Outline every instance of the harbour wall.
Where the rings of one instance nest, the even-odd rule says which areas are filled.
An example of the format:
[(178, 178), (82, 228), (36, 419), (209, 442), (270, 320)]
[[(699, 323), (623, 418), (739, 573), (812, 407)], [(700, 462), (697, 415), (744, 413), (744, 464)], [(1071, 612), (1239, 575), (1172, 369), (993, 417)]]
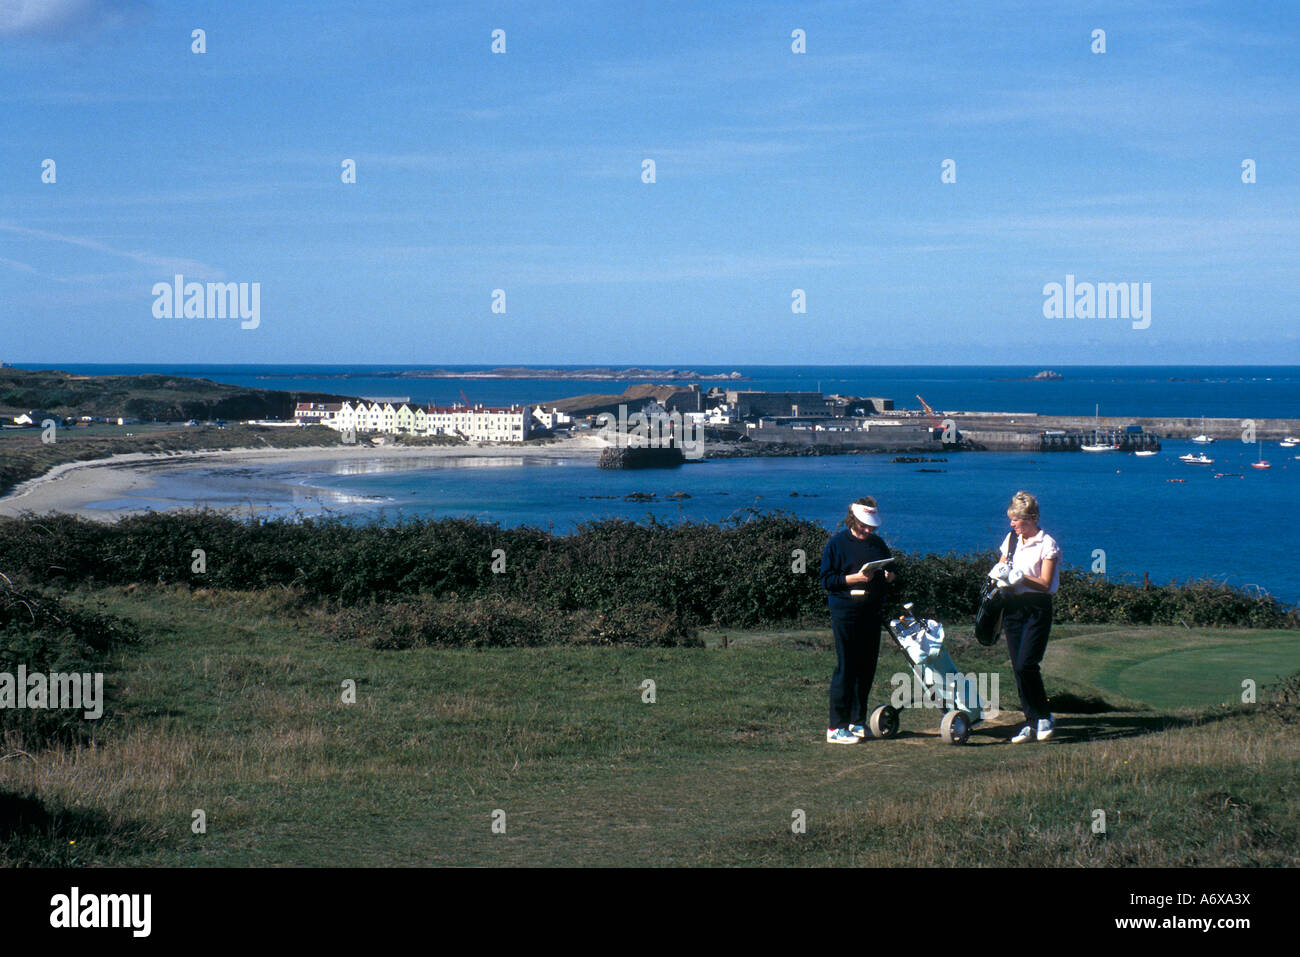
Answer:
[[(1135, 425), (1162, 438), (1187, 439), (1203, 433), (1219, 441), (1242, 441), (1246, 420), (1239, 418), (1206, 418), (1134, 417), (1051, 416), (1019, 413), (1001, 414), (945, 412), (940, 417), (952, 418), (962, 432), (973, 430), (995, 431), (1006, 430), (1038, 432), (1042, 431), (1091, 432), (1096, 428), (1102, 431), (1123, 431), (1126, 427)], [(1268, 442), (1291, 436), (1300, 437), (1300, 418), (1261, 418), (1253, 420), (1256, 439)]]
[[(1206, 418), (1048, 416), (1010, 413), (942, 413), (939, 418), (952, 420), (962, 441), (958, 448), (942, 442), (927, 416), (908, 415), (883, 417), (866, 431), (821, 431), (775, 426), (747, 430), (752, 443), (823, 449), (839, 448), (894, 452), (979, 451), (1024, 451), (1033, 452), (1080, 451), (1082, 445), (1094, 441), (1095, 433), (1104, 442), (1114, 442), (1122, 451), (1160, 450), (1162, 439), (1186, 439), (1203, 433), (1221, 442), (1242, 441), (1248, 424), (1240, 419)], [(1255, 439), (1272, 443), (1288, 436), (1300, 435), (1300, 419), (1254, 419)], [(1128, 433), (1129, 426), (1141, 426), (1141, 433)]]

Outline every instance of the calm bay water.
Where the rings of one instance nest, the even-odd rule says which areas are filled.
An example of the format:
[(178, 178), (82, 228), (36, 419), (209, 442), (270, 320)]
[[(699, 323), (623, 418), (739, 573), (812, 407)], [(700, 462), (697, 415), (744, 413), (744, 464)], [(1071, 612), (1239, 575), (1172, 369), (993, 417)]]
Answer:
[[(361, 520), (395, 521), (408, 516), (470, 516), (508, 526), (529, 525), (566, 533), (582, 522), (604, 518), (721, 521), (750, 514), (747, 510), (786, 510), (833, 528), (853, 498), (870, 493), (879, 499), (885, 516), (884, 537), (893, 546), (913, 552), (992, 551), (1006, 532), (1005, 505), (1011, 494), (1022, 487), (1040, 496), (1044, 526), (1061, 542), (1067, 564), (1089, 569), (1102, 549), (1110, 577), (1139, 578), (1148, 571), (1156, 582), (1208, 577), (1242, 586), (1258, 586), (1287, 602), (1300, 601), (1300, 566), (1295, 562), (1290, 517), (1300, 512), (1300, 462), (1274, 444), (1264, 452), (1274, 465), (1271, 471), (1252, 471), (1257, 447), (1220, 442), (1209, 449), (1217, 465), (1193, 468), (1175, 457), (1194, 448), (1190, 443), (1169, 441), (1160, 455), (1146, 460), (1123, 454), (1030, 454), (958, 453), (925, 465), (894, 463), (880, 455), (704, 460), (671, 470), (601, 471), (592, 460), (511, 457), (444, 459), (432, 468), (377, 460), (245, 468), (194, 468), (161, 473), (156, 487), (102, 506), (155, 507), (254, 504), (285, 514), (327, 510)], [(654, 502), (628, 502), (624, 497), (637, 492), (656, 494)], [(690, 498), (670, 499), (672, 492), (685, 492)]]
[[(525, 524), (566, 532), (582, 522), (603, 518), (721, 521), (761, 510), (783, 509), (833, 528), (850, 500), (867, 493), (879, 497), (886, 516), (885, 538), (900, 549), (923, 552), (992, 550), (1005, 532), (1004, 503), (1021, 487), (1040, 495), (1046, 528), (1062, 542), (1067, 563), (1088, 569), (1101, 549), (1111, 576), (1139, 578), (1148, 571), (1156, 582), (1200, 576), (1264, 589), (1289, 602), (1300, 601), (1300, 563), (1296, 563), (1292, 516), (1300, 513), (1300, 461), (1274, 443), (1263, 451), (1275, 467), (1263, 472), (1248, 468), (1258, 456), (1256, 446), (1222, 442), (1211, 447), (1214, 467), (1190, 467), (1175, 460), (1191, 444), (1166, 440), (1163, 454), (1149, 460), (1115, 454), (957, 454), (923, 467), (946, 470), (929, 474), (880, 456), (702, 461), (669, 471), (601, 472), (590, 459), (554, 460), (520, 457), (445, 459), (432, 468), (384, 462), (239, 468), (197, 468), (159, 473), (157, 486), (101, 507), (256, 506), (287, 514), (328, 509), (362, 520), (397, 520), (405, 516), (471, 516), (509, 526)], [(1054, 367), (1063, 381), (1025, 381), (1042, 367), (820, 366), (740, 366), (735, 388), (832, 392), (890, 397), (901, 407), (917, 408), (918, 392), (936, 409), (1034, 412), (1056, 414), (1132, 416), (1300, 418), (1300, 367)], [(633, 382), (556, 379), (405, 378), (394, 367), (77, 365), (63, 368), (81, 374), (159, 373), (198, 376), (236, 385), (369, 396), (408, 396), (415, 402), (451, 403), (461, 396), (487, 404), (531, 403), (591, 392), (618, 393)], [(701, 373), (730, 373), (734, 368), (681, 365)], [(625, 501), (634, 491), (656, 494), (653, 502)], [(461, 373), (490, 367), (456, 366)]]

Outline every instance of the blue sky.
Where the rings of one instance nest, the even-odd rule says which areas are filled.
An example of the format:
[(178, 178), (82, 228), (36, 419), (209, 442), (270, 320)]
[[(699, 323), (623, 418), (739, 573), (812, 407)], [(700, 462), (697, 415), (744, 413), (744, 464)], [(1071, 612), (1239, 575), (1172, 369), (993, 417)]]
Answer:
[[(770, 363), (1300, 363), (1296, 298), (1300, 285), (1300, 94), (1296, 3), (578, 3), (167, 3), (138, 0), (0, 0), (0, 361), (25, 362), (609, 363), (723, 365)], [(190, 281), (260, 282), (262, 315), (256, 330), (227, 319), (155, 319), (152, 287), (180, 272)], [(1152, 283), (1151, 327), (1136, 331), (1126, 319), (1045, 319), (1043, 284), (1078, 281)], [(206, 30), (207, 53), (191, 53), (192, 29)], [(791, 313), (793, 289), (806, 290), (807, 314)], [(357, 183), (341, 183), (343, 159), (357, 161)], [(1256, 161), (1258, 182), (1241, 183), (1241, 162)], [(43, 159), (56, 160), (56, 183), (41, 183)], [(495, 28), (506, 30), (506, 54), (490, 52)], [(807, 53), (791, 52), (793, 29), (806, 31)], [(943, 160), (955, 160), (957, 182), (940, 182)], [(643, 159), (656, 161), (656, 183), (641, 182)], [(1096, 28), (1106, 30), (1106, 53), (1090, 52)], [(490, 310), (496, 288), (506, 291), (506, 314)]]

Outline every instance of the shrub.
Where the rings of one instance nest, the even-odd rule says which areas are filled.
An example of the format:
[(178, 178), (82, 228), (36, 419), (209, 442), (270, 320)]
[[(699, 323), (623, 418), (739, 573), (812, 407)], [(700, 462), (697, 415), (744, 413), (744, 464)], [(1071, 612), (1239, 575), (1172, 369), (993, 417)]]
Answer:
[(1266, 688), (1263, 704), (1269, 714), (1285, 724), (1293, 724), (1300, 720), (1300, 672), (1295, 672), (1275, 685)]
[[(114, 617), (77, 609), (38, 590), (19, 588), (0, 576), (0, 672), (15, 676), (22, 665), (28, 674), (71, 673), (95, 673), (115, 646), (137, 640), (138, 635), (133, 625)], [(0, 708), (0, 737), (9, 746), (24, 749), (45, 746), (55, 741), (71, 742), (86, 737), (88, 727), (81, 710), (46, 708)]]
[(421, 647), (530, 647), (556, 645), (700, 646), (694, 629), (680, 617), (649, 606), (631, 605), (605, 612), (583, 611), (557, 613), (531, 605), (495, 598), (473, 599), (462, 601), (439, 601), (429, 598), (338, 609), (325, 616), (325, 631), (339, 641), (354, 641), (375, 649), (405, 649)]
[[(16, 569), (34, 578), (94, 584), (141, 582), (183, 583), (242, 590), (280, 585), (301, 589), (306, 599), (358, 606), (428, 595), (438, 599), (502, 599), (553, 611), (613, 612), (643, 604), (692, 624), (750, 627), (826, 617), (826, 597), (817, 577), (826, 529), (784, 513), (759, 514), (724, 523), (593, 521), (564, 536), (528, 527), (506, 528), (469, 519), (410, 520), (394, 525), (352, 523), (338, 517), (242, 521), (210, 512), (144, 514), (107, 525), (64, 516), (0, 519), (0, 569)], [(1061, 621), (1273, 627), (1296, 623), (1296, 612), (1273, 599), (1208, 581), (1147, 588), (1068, 568), (1062, 571), (1055, 616)], [(889, 611), (895, 612), (905, 599), (935, 618), (971, 619), (990, 556), (898, 554)], [(208, 572), (198, 577), (190, 571), (193, 548), (204, 548)], [(492, 574), (493, 551), (506, 551), (506, 573)], [(803, 549), (807, 569), (800, 575), (791, 568), (795, 549)]]

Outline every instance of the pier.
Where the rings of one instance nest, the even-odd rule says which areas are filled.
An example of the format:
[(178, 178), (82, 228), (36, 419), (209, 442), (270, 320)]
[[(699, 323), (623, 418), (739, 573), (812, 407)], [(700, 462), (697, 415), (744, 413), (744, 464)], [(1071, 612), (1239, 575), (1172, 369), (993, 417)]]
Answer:
[(1097, 430), (1099, 431), (1077, 432), (1044, 431), (1039, 433), (1038, 451), (1048, 452), (1067, 451), (1081, 451), (1084, 445), (1093, 444), (1117, 445), (1120, 451), (1131, 452), (1148, 450), (1158, 451), (1162, 448), (1158, 435), (1146, 432), (1132, 433), (1122, 430)]
[(685, 459), (682, 449), (676, 446), (668, 447), (611, 447), (603, 450), (598, 461), (598, 469), (608, 469), (672, 468), (682, 465)]

